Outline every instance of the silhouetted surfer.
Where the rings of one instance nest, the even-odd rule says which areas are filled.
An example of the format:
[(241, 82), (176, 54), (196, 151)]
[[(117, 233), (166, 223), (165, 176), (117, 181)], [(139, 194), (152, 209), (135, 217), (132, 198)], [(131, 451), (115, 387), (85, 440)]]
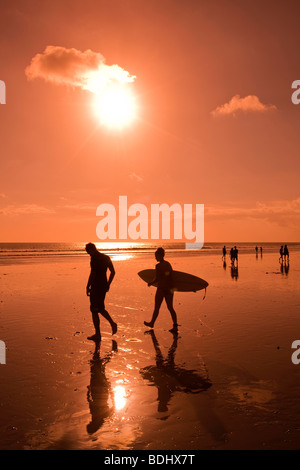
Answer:
[(284, 250), (283, 252), (284, 258), (285, 260), (289, 260), (289, 251), (287, 245), (284, 246)]
[(168, 309), (170, 312), (173, 322), (173, 326), (170, 332), (175, 332), (178, 330), (177, 317), (176, 313), (173, 307), (173, 271), (172, 267), (170, 263), (164, 259), (165, 252), (163, 248), (158, 248), (155, 253), (155, 257), (158, 262), (156, 266), (156, 276), (154, 280), (147, 285), (150, 286), (157, 283), (157, 289), (155, 297), (155, 306), (152, 318), (150, 322), (143, 321), (145, 325), (151, 328), (153, 328), (156, 320), (158, 316), (160, 307), (164, 299), (165, 299)]
[[(115, 271), (110, 257), (99, 252), (93, 243), (88, 243), (86, 246), (86, 251), (91, 257), (91, 270), (87, 285), (86, 292), (89, 297), (90, 295), (90, 309), (92, 313), (92, 316), (96, 334), (87, 338), (91, 340), (98, 341), (101, 339), (99, 313), (107, 320), (108, 320), (112, 328), (112, 334), (117, 333), (117, 325), (105, 309), (104, 301), (106, 294), (115, 275)], [(108, 281), (106, 274), (108, 268), (110, 271), (110, 275)]]

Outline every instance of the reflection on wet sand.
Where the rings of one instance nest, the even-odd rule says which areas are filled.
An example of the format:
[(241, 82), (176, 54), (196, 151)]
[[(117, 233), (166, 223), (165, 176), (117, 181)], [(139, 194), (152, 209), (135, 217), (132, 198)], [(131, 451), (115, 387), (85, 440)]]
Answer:
[(280, 271), (282, 275), (284, 275), (288, 276), (290, 266), (289, 261), (290, 260), (280, 260)]
[(238, 401), (239, 403), (243, 405), (255, 407), (262, 410), (267, 410), (267, 407), (274, 398), (276, 393), (272, 389), (272, 384), (262, 380), (258, 380), (244, 384), (234, 380), (229, 384), (228, 389), (232, 394)]
[[(117, 352), (117, 345), (116, 341), (112, 341), (112, 351), (104, 356), (104, 358), (100, 358), (100, 342), (96, 342), (93, 357), (90, 362), (90, 384), (88, 387), (87, 398), (89, 405), (91, 416), (91, 420), (87, 427), (87, 432), (91, 434), (95, 433), (104, 423), (105, 419), (113, 414), (116, 405), (114, 392), (111, 388), (111, 385), (106, 376), (105, 369), (106, 365), (111, 359), (113, 353)], [(120, 402), (118, 398), (117, 405), (119, 408)], [(111, 405), (110, 407), (109, 401), (111, 401)]]
[(173, 333), (173, 341), (171, 346), (169, 349), (167, 358), (164, 359), (157, 339), (153, 330), (147, 332), (151, 337), (156, 355), (156, 364), (145, 367), (140, 370), (142, 377), (158, 388), (158, 411), (163, 412), (168, 410), (168, 406), (172, 397), (175, 392), (194, 393), (198, 393), (206, 390), (212, 385), (208, 377), (208, 375), (205, 370), (201, 375), (196, 371), (186, 369), (175, 364), (175, 354), (178, 343), (178, 333)]
[(231, 275), (232, 279), (237, 280), (239, 276), (238, 265), (231, 264)]

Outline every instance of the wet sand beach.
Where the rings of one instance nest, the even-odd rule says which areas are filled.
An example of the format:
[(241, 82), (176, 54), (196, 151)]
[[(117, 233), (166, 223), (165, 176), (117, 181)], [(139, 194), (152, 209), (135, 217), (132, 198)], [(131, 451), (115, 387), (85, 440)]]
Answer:
[(106, 299), (106, 308), (118, 324), (118, 333), (112, 337), (109, 324), (101, 318), (102, 341), (99, 346), (86, 339), (94, 331), (85, 290), (89, 269), (89, 256), (63, 258), (47, 257), (21, 263), (16, 261), (0, 266), (0, 338), (7, 346), (7, 364), (0, 366), (0, 449), (105, 449), (114, 450), (147, 449), (151, 450), (242, 449), (298, 449), (300, 433), (300, 367), (291, 363), (292, 342), (300, 338), (299, 306), (300, 252), (292, 254), (289, 271), (280, 268), (277, 253), (266, 253), (256, 258), (254, 253), (240, 255), (238, 271), (232, 271), (228, 257), (225, 267), (219, 254), (204, 256), (182, 252), (166, 254), (174, 269), (197, 275), (207, 280), (210, 284), (204, 301), (202, 293), (175, 293), (174, 304), (180, 326), (178, 336), (168, 332), (173, 323), (164, 303), (152, 333), (142, 323), (149, 320), (153, 311), (155, 288), (147, 286), (137, 275), (138, 271), (156, 266), (153, 253), (114, 255), (112, 259), (116, 270), (116, 275)]

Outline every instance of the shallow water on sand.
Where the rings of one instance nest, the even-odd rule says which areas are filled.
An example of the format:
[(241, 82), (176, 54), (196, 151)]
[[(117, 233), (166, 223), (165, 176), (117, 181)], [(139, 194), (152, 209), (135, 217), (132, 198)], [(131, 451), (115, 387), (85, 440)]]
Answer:
[(197, 275), (210, 282), (206, 297), (203, 301), (203, 293), (176, 293), (174, 303), (180, 325), (178, 337), (170, 333), (171, 317), (163, 304), (154, 332), (147, 331), (142, 322), (151, 318), (155, 291), (138, 278), (137, 271), (155, 266), (151, 254), (128, 258), (115, 257), (114, 262), (117, 274), (106, 300), (106, 307), (119, 326), (118, 333), (113, 338), (107, 321), (101, 320), (102, 340), (100, 346), (86, 339), (93, 332), (85, 286), (89, 272), (89, 258), (70, 258), (58, 262), (54, 259), (37, 263), (7, 265), (0, 268), (0, 337), (7, 345), (7, 365), (0, 365), (1, 449), (128, 449), (299, 448), (300, 418), (300, 367), (291, 363), (292, 341), (299, 339), (300, 273), (300, 259), (298, 254), (292, 256), (289, 268), (279, 265), (277, 253), (266, 253), (263, 257), (247, 254), (240, 256), (238, 270), (232, 270), (229, 262), (224, 266), (220, 256), (185, 256), (174, 253), (167, 258), (175, 269)]

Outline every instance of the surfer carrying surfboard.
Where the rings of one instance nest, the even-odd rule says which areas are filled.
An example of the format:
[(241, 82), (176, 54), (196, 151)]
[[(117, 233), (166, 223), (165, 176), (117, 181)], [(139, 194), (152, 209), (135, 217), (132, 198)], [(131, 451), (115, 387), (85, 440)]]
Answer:
[(155, 279), (148, 283), (148, 287), (154, 284), (157, 284), (157, 289), (155, 297), (155, 304), (154, 311), (150, 322), (143, 321), (145, 325), (151, 328), (153, 328), (159, 313), (160, 307), (164, 299), (165, 299), (168, 309), (170, 312), (173, 322), (173, 326), (171, 330), (168, 330), (173, 333), (177, 332), (178, 328), (177, 319), (177, 315), (173, 307), (173, 299), (174, 295), (173, 290), (173, 271), (172, 267), (170, 263), (164, 259), (165, 253), (164, 248), (158, 248), (155, 253), (155, 257), (158, 262), (156, 266), (155, 273)]

